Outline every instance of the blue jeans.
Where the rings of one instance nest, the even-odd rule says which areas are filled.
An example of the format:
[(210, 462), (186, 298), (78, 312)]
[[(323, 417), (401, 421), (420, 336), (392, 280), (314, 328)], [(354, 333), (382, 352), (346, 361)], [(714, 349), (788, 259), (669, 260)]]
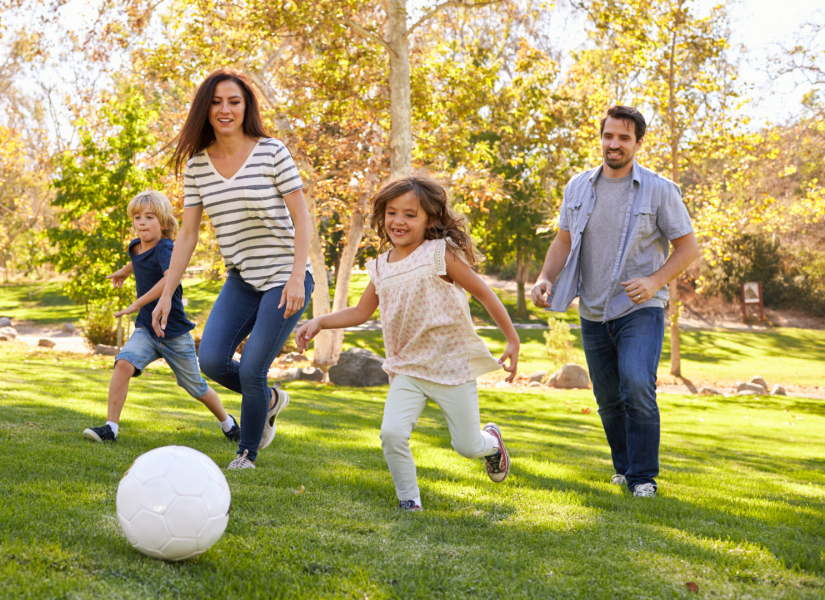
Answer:
[(625, 316), (603, 323), (581, 319), (583, 345), (600, 415), (610, 448), (615, 472), (626, 476), (629, 489), (644, 483), (656, 485), (654, 480), (659, 471), (660, 418), (656, 398), (656, 381), (664, 334), (664, 308), (647, 307), (637, 310)]
[[(242, 394), (241, 435), (239, 454), (248, 449), (248, 459), (255, 461), (272, 394), (267, 380), (269, 368), (300, 319), (310, 299), (314, 286), (312, 275), (307, 272), (305, 278), (305, 302), (302, 310), (284, 319), (285, 307), (278, 308), (284, 288), (278, 287), (263, 292), (244, 281), (237, 269), (231, 269), (210, 314), (199, 347), (200, 368), (205, 374), (228, 389)], [(244, 348), (240, 362), (232, 359), (237, 347), (248, 334), (249, 338)]]

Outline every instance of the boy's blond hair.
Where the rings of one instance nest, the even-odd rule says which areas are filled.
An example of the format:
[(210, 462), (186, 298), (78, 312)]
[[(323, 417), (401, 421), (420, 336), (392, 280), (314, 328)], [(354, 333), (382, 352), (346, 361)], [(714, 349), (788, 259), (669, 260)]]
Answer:
[(153, 190), (147, 190), (137, 195), (130, 200), (127, 209), (128, 215), (131, 221), (137, 212), (145, 207), (149, 207), (158, 218), (162, 228), (162, 237), (169, 239), (174, 241), (179, 230), (179, 225), (173, 214), (173, 208), (168, 198), (160, 192)]

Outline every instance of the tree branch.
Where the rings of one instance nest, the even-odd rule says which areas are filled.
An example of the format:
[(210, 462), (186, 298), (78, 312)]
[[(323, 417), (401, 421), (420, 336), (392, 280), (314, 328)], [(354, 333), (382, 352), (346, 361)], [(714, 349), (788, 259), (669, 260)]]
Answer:
[(407, 30), (406, 35), (409, 36), (413, 30), (424, 23), (445, 8), (457, 7), (469, 9), (482, 7), (500, 3), (502, 0), (490, 0), (479, 2), (468, 2), (457, 0), (449, 0), (436, 6), (428, 13), (422, 17), (417, 21)]
[(332, 20), (336, 23), (347, 26), (364, 37), (384, 47), (386, 50), (395, 54), (394, 50), (390, 46), (382, 37), (368, 30), (364, 27), (349, 18), (337, 18)]

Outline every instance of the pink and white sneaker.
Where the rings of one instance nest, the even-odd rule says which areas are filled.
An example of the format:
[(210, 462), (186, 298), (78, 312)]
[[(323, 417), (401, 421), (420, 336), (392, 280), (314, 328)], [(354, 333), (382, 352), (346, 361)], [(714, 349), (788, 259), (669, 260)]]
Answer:
[(509, 473), (511, 465), (510, 458), (503, 441), (499, 427), (494, 423), (488, 423), (483, 428), (484, 431), (497, 438), (499, 445), (499, 449), (492, 455), (484, 457), (486, 464), (486, 468), (488, 475), (493, 482), (499, 483), (504, 481)]

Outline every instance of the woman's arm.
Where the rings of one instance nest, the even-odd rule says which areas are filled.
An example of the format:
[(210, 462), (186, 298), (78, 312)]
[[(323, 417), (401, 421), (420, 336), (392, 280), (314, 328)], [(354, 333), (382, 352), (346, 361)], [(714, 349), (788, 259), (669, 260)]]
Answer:
[(344, 309), (312, 320), (302, 326), (296, 334), (296, 342), (299, 352), (303, 352), (308, 347), (308, 343), (323, 329), (340, 329), (360, 325), (366, 322), (378, 308), (379, 300), (372, 282), (370, 282), (361, 297), (357, 306)]
[[(485, 308), (505, 336), (508, 343), (504, 353), (498, 361), (510, 375), (506, 379), (509, 383), (515, 379), (520, 345), (520, 340), (506, 310), (498, 297), (468, 265), (456, 257), (448, 248), (445, 253), (447, 276), (478, 300)], [(511, 359), (509, 368), (505, 362), (507, 358)]]
[(203, 206), (184, 208), (182, 224), (180, 231), (176, 239), (169, 267), (165, 274), (165, 286), (152, 315), (152, 325), (157, 337), (164, 337), (164, 331), (171, 308), (171, 299), (182, 279), (184, 273), (198, 244), (198, 235), (203, 212)]
[(304, 284), (311, 232), (311, 225), (310, 216), (304, 195), (302, 190), (297, 190), (284, 196), (284, 200), (295, 227), (294, 244), (294, 259), (292, 272), (282, 294), (278, 309), (286, 304), (285, 319), (303, 309), (305, 299)]

